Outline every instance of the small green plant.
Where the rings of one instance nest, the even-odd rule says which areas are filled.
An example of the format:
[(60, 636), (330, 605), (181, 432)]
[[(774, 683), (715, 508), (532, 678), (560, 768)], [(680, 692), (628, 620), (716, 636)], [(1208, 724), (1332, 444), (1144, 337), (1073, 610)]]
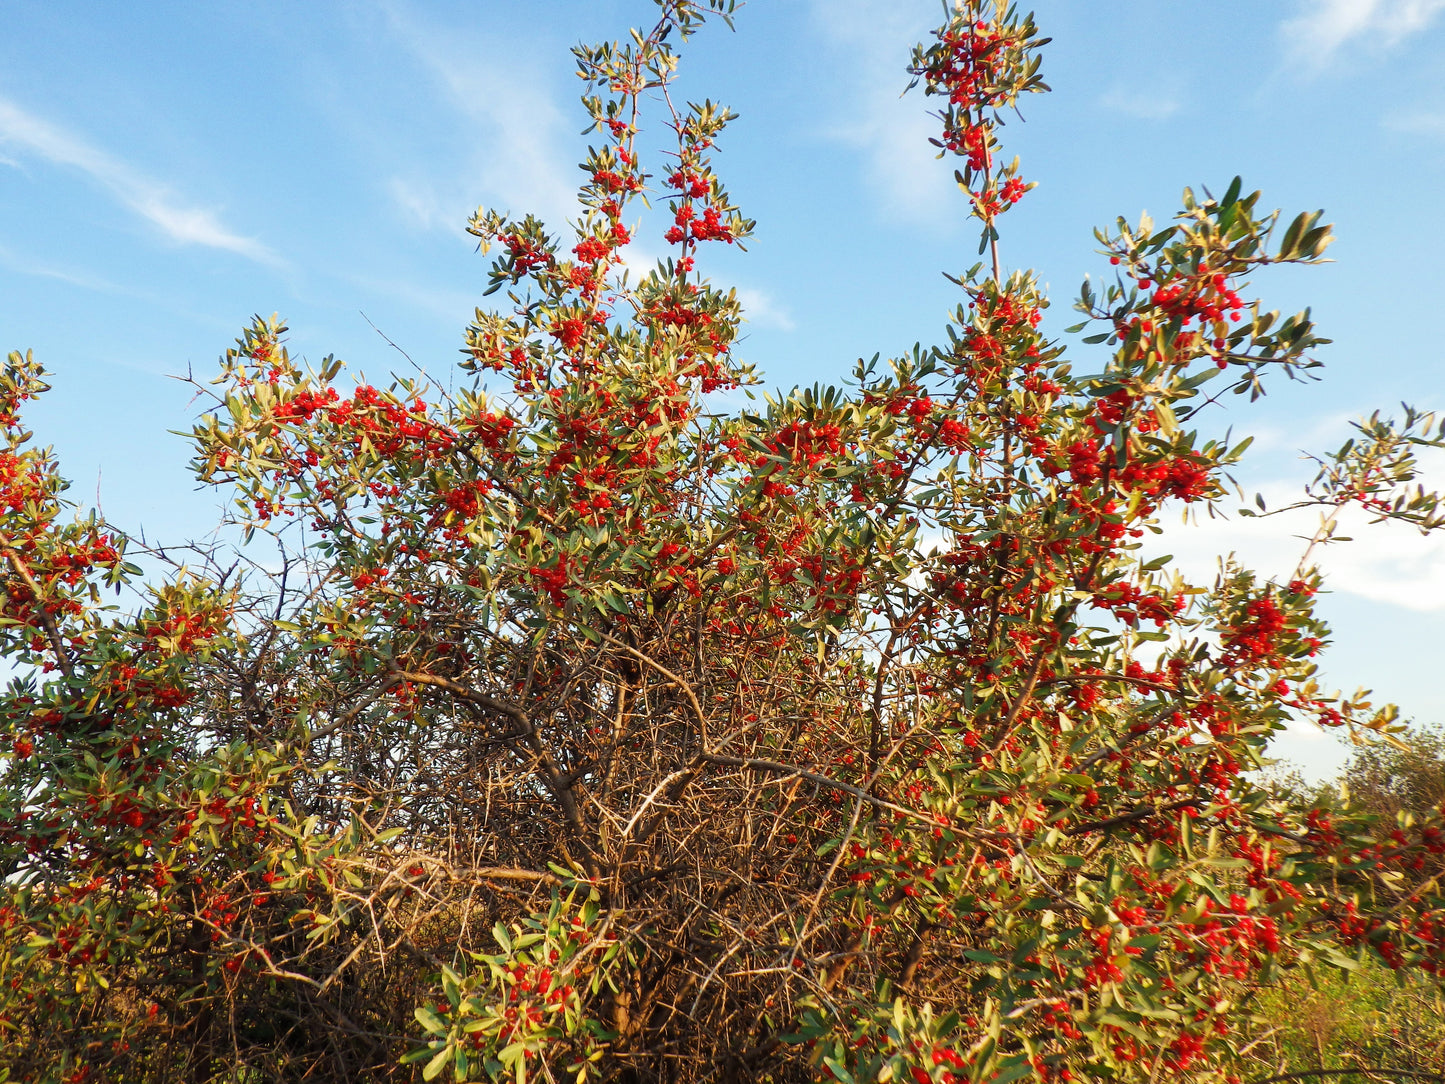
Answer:
[(492, 932), (500, 953), (467, 952), (461, 972), (445, 964), (440, 968), (443, 1001), (416, 1009), (416, 1017), (430, 1037), (426, 1045), (403, 1056), (403, 1063), (424, 1061), (423, 1078), (428, 1081), (449, 1070), (456, 1081), (486, 1078), (525, 1081), (547, 1060), (576, 1084), (582, 1084), (614, 1035), (586, 1012), (587, 1001), (609, 986), (608, 976), (622, 946), (607, 934), (608, 921), (600, 917), (595, 890), (581, 906), (574, 906), (575, 893), (553, 902), (546, 914), (530, 916), (509, 929), (498, 922)]

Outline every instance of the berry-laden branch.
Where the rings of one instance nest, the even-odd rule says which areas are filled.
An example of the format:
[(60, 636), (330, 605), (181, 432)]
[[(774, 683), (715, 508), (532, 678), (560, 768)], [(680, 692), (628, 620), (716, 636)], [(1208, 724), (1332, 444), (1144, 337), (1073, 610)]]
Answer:
[[(575, 51), (589, 130), (574, 224), (479, 210), (469, 227), (492, 260), (485, 303), (463, 335), (457, 388), (445, 392), (411, 376), (372, 383), (331, 357), (309, 367), (291, 356), (280, 318), (256, 318), (226, 354), (193, 438), (197, 479), (227, 494), (232, 543), (150, 552), (158, 570), (130, 612), (101, 605), (100, 591), (139, 575), (113, 527), (68, 513), (58, 469), (19, 426), (21, 406), (44, 390), (38, 365), (13, 354), (0, 375), (0, 540), (6, 563), (0, 645), (15, 676), (0, 699), (0, 1074), (26, 1080), (394, 1080), (414, 1065), (424, 1080), (981, 1082), (1228, 1082), (1285, 1070), (1257, 1063), (1261, 1024), (1240, 1007), (1295, 972), (1366, 962), (1433, 981), (1445, 972), (1445, 825), (1437, 808), (1386, 817), (1346, 801), (1324, 809), (1258, 782), (1272, 736), (1302, 720), (1391, 738), (1392, 712), (1320, 688), (1315, 665), (1331, 634), (1313, 608), (1325, 578), (1307, 563), (1282, 583), (1229, 563), (1207, 584), (1139, 548), (1168, 513), (1218, 510), (1244, 446), (1210, 435), (1212, 388), (1259, 395), (1274, 377), (1312, 374), (1320, 340), (1307, 312), (1283, 320), (1255, 298), (1271, 265), (1318, 262), (1330, 237), (1317, 212), (1283, 223), (1238, 182), (1186, 198), (1170, 224), (1120, 222), (1099, 238), (1113, 281), (1084, 287), (1080, 372), (1044, 329), (1041, 278), (1001, 266), (999, 222), (1031, 186), (1001, 154), (1002, 121), (1040, 82), (1038, 29), (1010, 4), (964, 0), (912, 59), (911, 76), (943, 104), (938, 149), (952, 156), (988, 261), (954, 278), (960, 299), (936, 345), (860, 362), (848, 382), (765, 394), (741, 411), (724, 394), (761, 382), (746, 361), (738, 295), (708, 279), (710, 255), (739, 248), (753, 230), (719, 172), (730, 109), (684, 98), (679, 50), (705, 22), (731, 18), (727, 0), (664, 0), (652, 29)], [(1438, 527), (1438, 498), (1418, 489), (1417, 453), (1442, 441), (1434, 420), (1409, 412), (1402, 427), (1374, 419), (1322, 468), (1304, 503)], [(630, 255), (647, 235), (666, 256), (648, 269)]]

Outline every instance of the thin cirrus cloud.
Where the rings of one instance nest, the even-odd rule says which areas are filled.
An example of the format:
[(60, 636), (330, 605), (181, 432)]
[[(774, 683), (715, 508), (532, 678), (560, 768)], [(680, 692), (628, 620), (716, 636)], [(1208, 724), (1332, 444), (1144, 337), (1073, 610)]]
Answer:
[(1415, 113), (1386, 118), (1385, 127), (1391, 130), (1408, 134), (1429, 136), (1445, 138), (1445, 113)]
[(1445, 0), (1307, 0), (1297, 15), (1281, 24), (1281, 32), (1297, 56), (1317, 66), (1324, 64), (1346, 45), (1360, 39), (1389, 47), (1429, 28), (1445, 9)]
[(0, 97), (0, 145), (23, 157), (33, 157), (55, 165), (76, 169), (110, 192), (120, 203), (155, 226), (171, 241), (228, 251), (257, 262), (274, 265), (279, 262), (269, 248), (253, 238), (243, 237), (226, 228), (211, 211), (179, 202), (171, 190), (109, 154), (53, 124), (38, 117), (9, 100)]
[(432, 24), (403, 3), (388, 2), (379, 5), (393, 40), (423, 70), (454, 118), (461, 121), (456, 142), (478, 148), (452, 164), (451, 170), (424, 177), (393, 177), (386, 187), (405, 218), (424, 228), (456, 228), (481, 199), (517, 217), (536, 212), (553, 230), (577, 214), (575, 157), (564, 141), (569, 122), (534, 69), (509, 52), (504, 43), (483, 38), (461, 28)]
[(949, 170), (941, 167), (929, 139), (937, 136), (937, 122), (916, 96), (900, 97), (908, 78), (905, 72), (908, 43), (925, 39), (930, 24), (928, 8), (897, 4), (896, 0), (813, 0), (813, 17), (829, 46), (844, 57), (843, 67), (853, 73), (845, 114), (827, 133), (839, 142), (854, 146), (865, 155), (865, 177), (894, 218), (937, 226), (940, 213), (958, 197)]
[(1132, 93), (1116, 87), (1104, 95), (1100, 100), (1100, 104), (1107, 109), (1142, 120), (1158, 121), (1167, 119), (1177, 113), (1181, 107), (1179, 102), (1173, 98), (1152, 96), (1139, 93)]
[(24, 275), (50, 279), (85, 289), (108, 293), (123, 292), (120, 287), (104, 279), (38, 262), (27, 258), (0, 244), (0, 266)]

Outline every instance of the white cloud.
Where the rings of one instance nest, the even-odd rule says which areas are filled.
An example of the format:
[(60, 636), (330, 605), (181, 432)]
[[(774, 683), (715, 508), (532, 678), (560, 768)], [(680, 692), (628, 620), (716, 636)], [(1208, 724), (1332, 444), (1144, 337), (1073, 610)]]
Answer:
[(1181, 107), (1177, 100), (1167, 97), (1159, 97), (1125, 91), (1121, 88), (1115, 88), (1100, 98), (1100, 104), (1109, 109), (1144, 120), (1164, 120), (1174, 115)]
[(934, 225), (952, 215), (961, 220), (965, 207), (952, 179), (952, 170), (935, 159), (937, 152), (928, 139), (937, 138), (939, 124), (918, 92), (900, 97), (908, 79), (904, 71), (909, 46), (928, 37), (934, 13), (925, 5), (899, 5), (896, 0), (813, 0), (813, 14), (825, 37), (844, 58), (841, 65), (850, 72), (851, 95), (843, 105), (843, 118), (835, 122), (827, 134), (858, 148), (867, 156), (866, 176), (894, 217)]
[(1416, 113), (1386, 118), (1385, 127), (1392, 130), (1406, 133), (1438, 137), (1445, 137), (1445, 113)]
[(1297, 57), (1317, 66), (1324, 64), (1342, 47), (1353, 40), (1363, 38), (1388, 47), (1426, 29), (1445, 8), (1445, 0), (1306, 0), (1300, 13), (1281, 24), (1281, 33), (1289, 40), (1291, 50)]
[[(1351, 511), (1342, 516), (1338, 535), (1352, 539), (1315, 547), (1309, 559), (1323, 571), (1325, 591), (1432, 616), (1445, 613), (1445, 532), (1426, 535), (1398, 523), (1368, 523), (1365, 514)], [(1148, 555), (1174, 554), (1172, 565), (1194, 584), (1208, 587), (1213, 581), (1219, 557), (1233, 553), (1242, 566), (1281, 582), (1293, 575), (1319, 522), (1319, 511), (1301, 511), (1263, 518), (1234, 517), (1183, 524), (1176, 519), (1148, 543)], [(1348, 752), (1340, 733), (1297, 719), (1271, 744), (1270, 756), (1280, 757), (1312, 779), (1330, 778), (1338, 771)], [(1404, 703), (1433, 703), (1433, 693), (1413, 678), (1430, 657), (1430, 644), (1414, 641), (1395, 645), (1399, 663), (1385, 682)], [(1331, 675), (1348, 673), (1360, 665), (1361, 645), (1340, 629), (1321, 680), (1332, 688)], [(1300, 494), (1297, 481), (1261, 487), (1271, 507), (1282, 507)], [(1377, 705), (1393, 697), (1374, 697)]]
[(796, 324), (790, 312), (770, 295), (758, 289), (738, 287), (736, 292), (743, 309), (744, 317), (751, 323), (787, 332), (795, 330)]
[(572, 124), (553, 101), (536, 68), (499, 41), (478, 40), (474, 34), (424, 23), (401, 3), (384, 3), (381, 8), (398, 43), (420, 64), (464, 123), (457, 139), (476, 148), (459, 171), (426, 180), (393, 180), (389, 186), (393, 198), (408, 217), (431, 228), (454, 228), (454, 208), (464, 208), (463, 217), (484, 197), (490, 206), (519, 218), (533, 212), (554, 232), (579, 213), (575, 189), (580, 177), (569, 152), (564, 152), (563, 137)]
[[(1351, 508), (1342, 514), (1335, 537), (1348, 539), (1314, 547), (1308, 559), (1320, 567), (1328, 590), (1420, 612), (1445, 612), (1445, 531), (1422, 535), (1418, 530), (1398, 523), (1371, 523), (1364, 513)], [(1173, 553), (1175, 567), (1196, 584), (1211, 583), (1219, 557), (1233, 552), (1244, 567), (1280, 581), (1292, 577), (1320, 522), (1319, 510), (1304, 509), (1262, 517), (1199, 518), (1194, 524), (1165, 523), (1165, 532), (1149, 544), (1150, 553)], [(1299, 496), (1299, 483), (1278, 482), (1259, 487), (1270, 508), (1285, 507)]]
[(438, 193), (433, 185), (426, 181), (411, 181), (393, 177), (387, 184), (387, 189), (393, 200), (410, 224), (424, 230), (441, 229), (464, 233), (466, 218), (472, 208), (463, 202), (454, 205)]
[[(1394, 523), (1371, 524), (1361, 512), (1344, 513), (1337, 534), (1352, 539), (1314, 547), (1309, 560), (1323, 571), (1325, 591), (1429, 615), (1445, 613), (1445, 531), (1423, 536), (1417, 530)], [(1173, 554), (1171, 565), (1196, 586), (1212, 585), (1220, 557), (1233, 553), (1240, 565), (1279, 582), (1292, 578), (1320, 521), (1319, 510), (1302, 510), (1268, 517), (1198, 518), (1196, 522), (1166, 521), (1164, 533), (1147, 541), (1147, 555)], [(1271, 744), (1269, 755), (1280, 758), (1312, 780), (1336, 775), (1349, 750), (1339, 733), (1296, 718)], [(1430, 653), (1427, 644), (1409, 643), (1398, 645), (1401, 670), (1386, 683), (1409, 702), (1430, 701), (1431, 693), (1421, 691), (1409, 676)], [(1330, 675), (1352, 671), (1359, 662), (1360, 645), (1342, 646), (1349, 637), (1338, 635), (1321, 681), (1333, 688)], [(1299, 479), (1260, 485), (1269, 507), (1283, 507), (1300, 495)], [(1389, 697), (1375, 697), (1377, 705)]]
[(256, 240), (233, 233), (210, 211), (178, 202), (176, 196), (165, 186), (149, 178), (113, 156), (33, 114), (8, 99), (0, 98), (0, 141), (18, 153), (32, 155), (50, 163), (77, 169), (105, 188), (124, 205), (154, 225), (172, 241), (226, 250), (262, 263), (277, 263), (273, 252)]
[(622, 264), (629, 274), (629, 280), (634, 286), (639, 279), (650, 272), (669, 256), (676, 256), (674, 251), (657, 252), (649, 243), (655, 238), (655, 234), (649, 235), (645, 228), (646, 216), (643, 216), (643, 227), (633, 231), (634, 239), (627, 245), (618, 250)]
[(123, 292), (114, 284), (100, 278), (58, 268), (23, 257), (7, 247), (0, 245), (0, 265), (18, 273), (41, 278), (48, 278), (81, 288), (109, 293)]

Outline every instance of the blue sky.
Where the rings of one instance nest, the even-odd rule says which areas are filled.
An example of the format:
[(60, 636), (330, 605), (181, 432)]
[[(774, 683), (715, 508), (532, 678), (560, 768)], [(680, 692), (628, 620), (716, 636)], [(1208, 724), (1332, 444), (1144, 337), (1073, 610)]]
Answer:
[[(197, 408), (174, 374), (206, 375), (250, 314), (278, 311), (291, 322), (293, 351), (315, 359), (333, 352), (377, 379), (407, 363), (372, 330), (371, 321), (437, 379), (446, 380), (487, 270), (462, 228), (478, 204), (565, 220), (584, 143), (569, 46), (616, 36), (653, 15), (647, 0), (503, 0), (102, 4), (9, 0), (0, 9), (0, 344), (33, 349), (54, 373), (55, 391), (31, 415), (41, 441), (55, 444), (82, 501), (97, 495), (112, 521), (168, 541), (202, 533), (214, 522), (215, 495), (194, 491), (181, 438)], [(1039, 188), (1005, 220), (1004, 261), (1039, 269), (1056, 299), (1049, 326), (1061, 332), (1083, 275), (1102, 271), (1090, 231), (1118, 215), (1168, 217), (1186, 184), (1223, 188), (1236, 173), (1289, 213), (1324, 207), (1339, 236), (1330, 265), (1260, 278), (1258, 294), (1289, 312), (1310, 304), (1331, 345), (1322, 383), (1278, 386), (1262, 405), (1219, 412), (1215, 423), (1259, 438), (1243, 484), (1282, 497), (1310, 475), (1298, 452), (1334, 447), (1352, 414), (1402, 401), (1444, 407), (1437, 316), (1445, 289), (1438, 193), (1445, 190), (1445, 0), (1283, 0), (1279, 3), (1049, 0), (1036, 4), (1053, 94), (1031, 99), (1004, 138)], [(973, 263), (974, 244), (948, 164), (933, 160), (923, 98), (900, 98), (908, 49), (938, 18), (938, 0), (752, 0), (730, 34), (719, 26), (696, 37), (683, 61), (682, 95), (725, 101), (742, 115), (725, 139), (719, 168), (735, 199), (760, 225), (749, 253), (717, 253), (710, 273), (741, 290), (752, 319), (743, 351), (778, 385), (841, 379), (856, 357), (936, 341), (957, 295), (941, 274)], [(1323, 607), (1338, 629), (1324, 678), (1350, 689), (1367, 684), (1423, 721), (1445, 718), (1434, 655), (1445, 630), (1445, 542), (1387, 530), (1325, 554), (1333, 590)], [(1308, 523), (1229, 521), (1170, 531), (1167, 546), (1200, 576), (1231, 547), (1272, 573), (1288, 571)], [(1340, 758), (1333, 741), (1300, 734), (1280, 749), (1317, 772)], [(642, 221), (641, 253), (660, 253), (663, 223)]]

